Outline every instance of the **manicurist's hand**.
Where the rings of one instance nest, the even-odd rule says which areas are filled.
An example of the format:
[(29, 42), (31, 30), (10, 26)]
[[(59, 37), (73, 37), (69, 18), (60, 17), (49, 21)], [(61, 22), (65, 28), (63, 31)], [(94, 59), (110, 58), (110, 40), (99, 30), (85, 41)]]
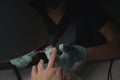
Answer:
[(62, 71), (61, 67), (55, 67), (55, 61), (57, 50), (54, 48), (53, 47), (52, 53), (50, 59), (46, 68), (44, 68), (44, 61), (42, 60), (41, 59), (37, 66), (37, 69), (34, 65), (31, 72), (31, 80), (62, 80)]

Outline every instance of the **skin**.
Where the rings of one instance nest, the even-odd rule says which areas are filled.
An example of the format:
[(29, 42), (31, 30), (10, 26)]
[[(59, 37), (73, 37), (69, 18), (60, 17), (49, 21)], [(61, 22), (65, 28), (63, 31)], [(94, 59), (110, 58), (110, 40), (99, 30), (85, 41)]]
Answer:
[(104, 60), (109, 59), (116, 58), (120, 57), (120, 29), (117, 28), (120, 28), (111, 21), (108, 21), (99, 31), (104, 37), (107, 41), (108, 42), (102, 45), (100, 45), (93, 47), (86, 48), (88, 57), (88, 60)]

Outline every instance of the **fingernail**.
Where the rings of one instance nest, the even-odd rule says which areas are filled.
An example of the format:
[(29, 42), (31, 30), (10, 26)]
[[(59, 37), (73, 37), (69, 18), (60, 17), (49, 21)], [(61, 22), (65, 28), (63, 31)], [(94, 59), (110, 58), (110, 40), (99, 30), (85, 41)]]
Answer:
[(35, 69), (35, 65), (34, 65), (31, 67)]
[(55, 46), (54, 48), (53, 46), (53, 50), (56, 50)]
[(39, 61), (43, 63), (45, 61), (43, 59), (39, 59), (41, 60)]

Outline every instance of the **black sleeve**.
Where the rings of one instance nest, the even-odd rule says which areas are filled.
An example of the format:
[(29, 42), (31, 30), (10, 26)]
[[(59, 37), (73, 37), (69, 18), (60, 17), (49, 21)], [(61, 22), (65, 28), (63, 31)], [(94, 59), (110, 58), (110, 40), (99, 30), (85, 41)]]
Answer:
[[(111, 18), (108, 13), (104, 10), (105, 9), (101, 7), (96, 0), (84, 0), (84, 3), (80, 5), (79, 5), (76, 7), (80, 6), (78, 9), (80, 10), (79, 11), (78, 13), (80, 17), (79, 19), (81, 20), (78, 20), (79, 22), (77, 29), (78, 34), (77, 35), (76, 44), (82, 45), (86, 47), (95, 46), (102, 44), (106, 42), (105, 38), (99, 33), (100, 28), (102, 28), (106, 23), (107, 22), (111, 19)], [(81, 9), (83, 10), (79, 9), (80, 7), (81, 8), (83, 8)], [(82, 21), (81, 19), (82, 17)]]
[(99, 30), (102, 26), (104, 26), (106, 22), (110, 20), (110, 16), (105, 10), (101, 5), (100, 7), (100, 4), (96, 1), (98, 0), (88, 0), (90, 1), (86, 0), (89, 1), (85, 3), (87, 3), (86, 6), (87, 9), (86, 14), (87, 12), (86, 20), (88, 24), (86, 24), (94, 29), (95, 29)]

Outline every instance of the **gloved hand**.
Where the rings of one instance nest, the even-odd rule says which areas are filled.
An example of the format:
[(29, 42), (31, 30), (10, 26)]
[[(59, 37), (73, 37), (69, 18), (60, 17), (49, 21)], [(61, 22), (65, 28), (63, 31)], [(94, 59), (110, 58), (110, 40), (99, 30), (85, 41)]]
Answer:
[[(64, 72), (68, 71), (73, 65), (75, 62), (83, 60), (81, 61), (85, 61), (87, 58), (87, 56), (85, 48), (81, 46), (75, 45), (60, 44), (58, 48), (60, 50), (57, 50), (63, 53), (61, 55), (57, 55), (56, 60), (56, 64), (62, 66)], [(46, 53), (47, 58), (50, 59), (50, 53)]]
[(34, 55), (35, 51), (33, 51), (23, 56), (10, 60), (11, 64), (17, 67), (18, 68), (23, 68), (27, 66), (32, 60), (32, 56)]

